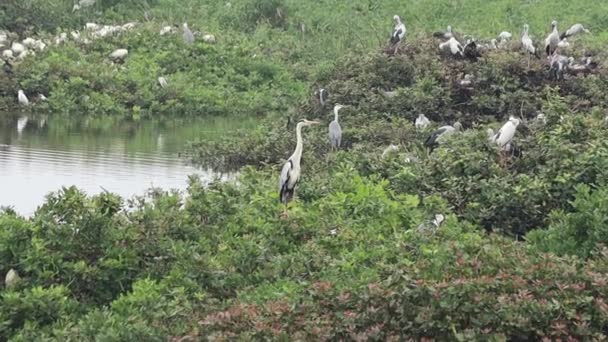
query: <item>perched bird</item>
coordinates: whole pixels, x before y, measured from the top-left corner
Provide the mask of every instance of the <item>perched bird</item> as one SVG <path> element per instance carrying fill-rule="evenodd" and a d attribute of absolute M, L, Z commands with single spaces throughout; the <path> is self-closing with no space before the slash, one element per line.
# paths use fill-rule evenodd
<path fill-rule="evenodd" d="M 296 125 L 296 147 L 294 153 L 292 154 L 284 165 L 281 172 L 279 180 L 279 196 L 280 200 L 285 206 L 284 214 L 287 214 L 287 205 L 293 198 L 296 186 L 300 178 L 301 172 L 301 165 L 300 165 L 303 149 L 302 132 L 301 134 L 302 127 L 320 123 L 316 121 L 303 120 Z"/>
<path fill-rule="evenodd" d="M 520 124 L 520 120 L 514 117 L 510 117 L 509 119 L 493 137 L 493 142 L 497 144 L 501 147 L 503 147 L 512 140 L 516 132 L 516 127 Z"/>
<path fill-rule="evenodd" d="M 563 79 L 564 74 L 568 69 L 570 63 L 570 59 L 567 57 L 559 54 L 555 53 L 548 57 L 550 66 L 549 75 L 551 79 L 558 80 Z"/>
<path fill-rule="evenodd" d="M 502 41 L 506 41 L 511 39 L 512 38 L 512 34 L 511 33 L 506 31 L 502 31 L 498 36 L 501 40 Z"/>
<path fill-rule="evenodd" d="M 505 153 L 513 152 L 514 148 L 512 141 L 515 135 L 517 127 L 520 123 L 520 120 L 514 117 L 510 117 L 508 121 L 503 125 L 496 135 L 492 136 L 492 142 L 497 144 L 499 146 L 501 153 L 501 164 L 505 166 Z"/>
<path fill-rule="evenodd" d="M 528 56 L 528 69 L 530 66 L 530 61 L 531 55 L 533 55 L 540 59 L 540 55 L 538 51 L 534 45 L 532 40 L 528 34 L 529 28 L 528 24 L 524 24 L 522 37 L 521 40 L 523 49 L 525 50 Z"/>
<path fill-rule="evenodd" d="M 492 128 L 488 128 L 486 132 L 487 132 L 487 137 L 489 142 L 492 143 L 494 142 L 494 138 L 495 134 L 494 130 Z"/>
<path fill-rule="evenodd" d="M 583 24 L 577 23 L 573 25 L 568 29 L 568 30 L 560 35 L 560 39 L 562 40 L 568 37 L 569 37 L 582 33 L 589 33 L 591 32 L 582 25 Z"/>
<path fill-rule="evenodd" d="M 465 45 L 463 49 L 464 58 L 465 57 L 473 61 L 477 61 L 480 56 L 481 58 L 481 55 L 477 46 L 477 45 L 474 40 L 470 39 L 469 39 Z"/>
<path fill-rule="evenodd" d="M 14 55 L 18 55 L 26 51 L 26 47 L 22 44 L 18 42 L 13 42 L 11 46 L 11 50 L 13 51 Z"/>
<path fill-rule="evenodd" d="M 415 128 L 418 130 L 423 130 L 430 125 L 430 122 L 428 118 L 423 114 L 419 114 L 415 121 Z"/>
<path fill-rule="evenodd" d="M 400 17 L 398 15 L 394 15 L 395 26 L 393 32 L 391 36 L 391 45 L 395 47 L 395 49 L 394 53 L 397 53 L 400 43 L 404 40 L 406 32 L 407 31 L 405 26 L 402 22 Z"/>
<path fill-rule="evenodd" d="M 329 94 L 327 90 L 323 88 L 320 88 L 317 92 L 319 103 L 321 107 L 324 107 L 329 97 Z"/>
<path fill-rule="evenodd" d="M 214 35 L 210 34 L 204 34 L 202 38 L 205 43 L 212 44 L 216 43 L 216 39 Z"/>
<path fill-rule="evenodd" d="M 443 222 L 444 222 L 445 218 L 442 214 L 435 214 L 432 220 L 422 223 L 417 227 L 417 231 L 420 233 L 430 232 L 433 233 L 437 230 L 436 229 L 440 227 Z"/>
<path fill-rule="evenodd" d="M 17 271 L 11 268 L 7 273 L 5 277 L 5 288 L 9 289 L 14 288 L 18 284 L 21 279 Z"/>
<path fill-rule="evenodd" d="M 558 48 L 562 49 L 566 49 L 570 47 L 570 44 L 567 40 L 567 38 L 562 39 L 557 45 Z"/>
<path fill-rule="evenodd" d="M 194 42 L 194 36 L 192 32 L 189 28 L 187 23 L 183 23 L 183 35 L 182 35 L 184 42 L 186 42 L 188 44 L 193 44 Z"/>
<path fill-rule="evenodd" d="M 535 122 L 539 124 L 545 125 L 547 121 L 546 120 L 546 116 L 542 113 L 538 113 L 535 119 Z"/>
<path fill-rule="evenodd" d="M 343 108 L 343 105 L 337 104 L 334 107 L 334 119 L 329 125 L 329 136 L 332 150 L 336 150 L 340 148 L 341 143 L 342 133 L 341 127 L 338 121 L 338 113 L 341 108 Z"/>
<path fill-rule="evenodd" d="M 462 45 L 453 37 L 447 41 L 439 45 L 439 49 L 443 51 L 447 51 L 453 56 L 458 56 L 463 57 L 464 55 L 464 49 Z"/>
<path fill-rule="evenodd" d="M 471 87 L 473 84 L 473 76 L 469 74 L 465 74 L 463 78 L 460 82 L 460 86 L 464 88 L 471 88 Z"/>
<path fill-rule="evenodd" d="M 14 54 L 12 50 L 11 49 L 7 49 L 2 52 L 2 55 L 3 59 L 8 60 L 10 60 L 14 58 Z"/>
<path fill-rule="evenodd" d="M 383 159 L 387 157 L 388 155 L 398 151 L 400 146 L 392 144 L 385 148 L 381 156 Z"/>
<path fill-rule="evenodd" d="M 173 27 L 171 26 L 163 26 L 160 31 L 160 35 L 162 36 L 169 33 L 173 32 Z"/>
<path fill-rule="evenodd" d="M 18 90 L 18 96 L 17 96 L 19 104 L 23 106 L 27 106 L 29 105 L 29 101 L 23 90 L 19 89 L 21 90 Z"/>
<path fill-rule="evenodd" d="M 126 49 L 117 49 L 109 55 L 109 57 L 112 61 L 117 62 L 124 62 L 124 60 L 127 56 L 128 54 L 128 50 Z"/>
<path fill-rule="evenodd" d="M 449 39 L 455 36 L 453 34 L 451 25 L 448 25 L 447 28 L 446 32 L 437 32 L 433 33 L 433 36 L 437 38 L 445 39 Z"/>
<path fill-rule="evenodd" d="M 161 87 L 161 88 L 165 88 L 168 84 L 168 83 L 165 77 L 162 76 L 158 78 L 158 82 Z"/>
<path fill-rule="evenodd" d="M 424 144 L 431 152 L 443 141 L 449 136 L 454 133 L 459 131 L 462 127 L 460 123 L 456 122 L 453 126 L 447 125 L 441 127 L 432 133 L 427 139 Z"/>
<path fill-rule="evenodd" d="M 590 59 L 584 58 L 581 60 L 582 64 L 578 63 L 576 63 L 574 58 L 569 56 L 568 61 L 567 71 L 572 74 L 576 75 L 581 74 L 588 74 L 590 73 L 592 69 L 589 63 Z"/>
<path fill-rule="evenodd" d="M 557 26 L 557 21 L 552 21 L 551 26 L 551 31 L 545 40 L 545 51 L 548 56 L 553 55 L 553 54 L 557 48 L 560 41 L 560 37 Z"/>

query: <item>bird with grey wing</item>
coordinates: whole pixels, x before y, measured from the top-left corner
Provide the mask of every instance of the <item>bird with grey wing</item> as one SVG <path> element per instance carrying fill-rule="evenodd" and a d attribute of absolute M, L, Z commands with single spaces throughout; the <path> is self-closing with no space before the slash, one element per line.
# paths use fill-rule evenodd
<path fill-rule="evenodd" d="M 333 112 L 334 112 L 334 119 L 329 125 L 329 136 L 332 152 L 340 148 L 342 136 L 342 130 L 338 120 L 339 116 L 339 110 L 345 106 L 339 104 L 335 104 Z"/>
<path fill-rule="evenodd" d="M 280 174 L 278 187 L 279 189 L 279 197 L 280 201 L 284 206 L 283 216 L 287 216 L 287 204 L 292 200 L 295 193 L 295 188 L 299 181 L 301 173 L 301 160 L 303 149 L 302 128 L 311 125 L 317 124 L 320 122 L 316 121 L 303 120 L 296 125 L 296 147 L 294 153 L 291 155 L 283 166 Z"/>

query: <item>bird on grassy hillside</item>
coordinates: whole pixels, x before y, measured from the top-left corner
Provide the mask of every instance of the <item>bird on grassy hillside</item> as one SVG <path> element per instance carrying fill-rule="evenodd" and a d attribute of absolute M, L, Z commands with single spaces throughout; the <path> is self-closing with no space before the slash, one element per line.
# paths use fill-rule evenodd
<path fill-rule="evenodd" d="M 569 29 L 560 35 L 560 39 L 562 40 L 568 37 L 569 37 L 582 33 L 589 33 L 591 32 L 582 25 L 583 24 L 577 23 L 573 25 L 569 28 Z"/>
<path fill-rule="evenodd" d="M 161 87 L 162 88 L 163 88 L 167 87 L 168 83 L 166 78 L 162 76 L 158 78 L 158 82 Z"/>
<path fill-rule="evenodd" d="M 183 23 L 183 27 L 182 25 L 183 30 L 183 34 L 182 36 L 185 43 L 189 44 L 193 44 L 194 42 L 194 35 L 190 29 L 189 28 L 187 23 Z"/>
<path fill-rule="evenodd" d="M 320 88 L 317 92 L 318 100 L 321 107 L 324 107 L 329 97 L 329 94 L 327 90 L 323 88 Z"/>
<path fill-rule="evenodd" d="M 397 145 L 391 144 L 383 150 L 381 157 L 382 158 L 384 159 L 385 158 L 389 155 L 391 154 L 399 151 L 399 146 Z"/>
<path fill-rule="evenodd" d="M 463 57 L 464 55 L 464 49 L 460 42 L 453 37 L 447 41 L 439 45 L 439 49 L 443 51 L 448 51 L 452 56 L 456 56 Z"/>
<path fill-rule="evenodd" d="M 401 43 L 404 40 L 406 32 L 407 31 L 405 26 L 402 22 L 400 17 L 398 15 L 394 15 L 395 26 L 393 32 L 391 36 L 391 45 L 395 47 L 394 53 L 396 54 Z"/>
<path fill-rule="evenodd" d="M 419 114 L 415 121 L 415 128 L 418 130 L 423 130 L 428 126 L 430 125 L 430 122 L 428 118 L 423 114 Z"/>
<path fill-rule="evenodd" d="M 463 49 L 463 56 L 475 62 L 476 61 L 481 57 L 481 54 L 474 40 L 470 39 L 468 39 Z"/>
<path fill-rule="evenodd" d="M 524 31 L 522 35 L 521 36 L 521 45 L 526 52 L 528 56 L 528 69 L 530 66 L 530 61 L 531 55 L 537 56 L 535 57 L 539 59 L 540 59 L 540 55 L 533 42 L 532 43 L 532 39 L 528 34 L 528 30 L 531 28 L 527 25 L 529 24 L 524 24 Z"/>
<path fill-rule="evenodd" d="M 337 104 L 334 107 L 334 119 L 329 125 L 329 135 L 331 147 L 332 150 L 336 150 L 340 148 L 341 143 L 342 133 L 341 127 L 338 121 L 338 113 L 340 109 L 344 107 L 343 105 Z"/>
<path fill-rule="evenodd" d="M 545 51 L 548 56 L 553 55 L 553 54 L 557 48 L 560 41 L 560 37 L 557 26 L 557 21 L 553 20 L 551 24 L 551 31 L 545 40 Z"/>
<path fill-rule="evenodd" d="M 451 25 L 448 25 L 447 28 L 446 32 L 437 32 L 433 33 L 433 36 L 437 38 L 444 39 L 449 39 L 455 36 L 452 30 L 452 29 Z"/>
<path fill-rule="evenodd" d="M 452 134 L 461 130 L 462 126 L 459 122 L 455 122 L 453 126 L 447 125 L 441 127 L 432 133 L 427 139 L 424 144 L 431 152 L 443 141 Z"/>
<path fill-rule="evenodd" d="M 556 52 L 552 55 L 548 57 L 550 65 L 549 75 L 551 79 L 560 80 L 564 78 L 564 74 L 568 69 L 570 63 L 570 59 L 568 57 L 561 55 Z"/>
<path fill-rule="evenodd" d="M 287 205 L 293 198 L 296 186 L 300 178 L 301 172 L 301 163 L 300 165 L 303 150 L 303 146 L 302 133 L 301 134 L 302 127 L 318 124 L 318 121 L 303 120 L 296 125 L 296 147 L 294 153 L 289 158 L 282 168 L 279 180 L 279 196 L 281 203 L 285 205 L 284 215 L 287 215 Z"/>

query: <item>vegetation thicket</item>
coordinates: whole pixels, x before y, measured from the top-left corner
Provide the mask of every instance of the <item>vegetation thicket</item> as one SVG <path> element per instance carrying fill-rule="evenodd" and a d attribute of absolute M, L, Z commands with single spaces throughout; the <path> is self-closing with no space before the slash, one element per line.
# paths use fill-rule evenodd
<path fill-rule="evenodd" d="M 308 340 L 603 340 L 608 336 L 608 183 L 608 145 L 605 138 L 608 86 L 604 51 L 607 5 L 559 0 L 533 4 L 517 0 L 450 2 L 435 0 L 405 4 L 390 0 L 364 3 L 337 1 L 246 0 L 229 2 L 185 1 L 103 1 L 71 14 L 72 1 L 53 1 L 9 2 L 0 6 L 0 25 L 20 34 L 49 35 L 79 27 L 88 21 L 141 22 L 133 31 L 84 44 L 69 42 L 24 60 L 0 86 L 2 106 L 11 107 L 15 88 L 48 95 L 48 102 L 36 104 L 31 110 L 71 116 L 111 116 L 134 122 L 156 116 L 260 116 L 259 128 L 213 142 L 191 142 L 188 157 L 203 165 L 241 171 L 237 182 L 215 182 L 206 187 L 194 176 L 184 194 L 156 189 L 129 201 L 107 192 L 92 197 L 68 187 L 51 194 L 31 218 L 23 218 L 9 208 L 0 213 L 0 275 L 15 269 L 21 278 L 0 290 L 0 339 L 5 340 Z M 527 22 L 536 38 L 543 38 L 548 23 L 556 17 L 563 27 L 581 21 L 593 34 L 572 40 L 571 56 L 592 54 L 599 67 L 591 74 L 551 81 L 545 60 L 529 62 L 517 48 L 486 52 L 477 64 L 441 56 L 428 33 L 452 24 L 457 31 L 491 38 L 504 29 L 516 32 Z M 276 183 L 280 164 L 294 150 L 296 122 L 303 118 L 321 120 L 324 124 L 304 131 L 303 175 L 287 217 L 282 217 Z M 514 140 L 524 153 L 501 166 L 498 147 L 488 142 L 486 128 L 498 129 L 512 115 L 523 119 Z M 409 32 L 400 55 L 384 55 L 393 13 L 402 15 Z M 181 33 L 159 36 L 160 27 L 185 22 L 195 31 L 215 34 L 218 42 L 210 45 L 198 38 L 191 47 L 182 43 Z M 433 128 L 458 121 L 464 126 L 430 154 L 422 144 Z M 341 103 L 342 149 L 331 153 L 326 127 L 333 118 L 332 105 Z M 116 48 L 130 49 L 124 64 L 112 65 L 107 55 Z M 328 104 L 322 109 L 312 94 L 321 86 L 330 92 Z M 416 131 L 412 122 L 423 113 L 434 123 L 425 131 Z M 29 15 L 45 8 L 51 19 L 38 21 Z M 438 228 L 430 222 L 436 213 L 447 217 Z M 472 87 L 460 85 L 464 75 L 472 75 Z M 163 89 L 156 80 L 166 76 L 169 85 Z M 391 143 L 398 149 L 382 156 Z M 534 119 L 542 112 L 547 122 Z"/>

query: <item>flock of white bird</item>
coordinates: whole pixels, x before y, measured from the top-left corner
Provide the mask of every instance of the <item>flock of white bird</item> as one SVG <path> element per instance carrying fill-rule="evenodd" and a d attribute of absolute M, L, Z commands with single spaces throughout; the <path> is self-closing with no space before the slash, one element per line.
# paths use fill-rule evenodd
<path fill-rule="evenodd" d="M 557 27 L 557 21 L 552 21 L 551 29 L 544 42 L 544 49 L 549 65 L 550 75 L 556 79 L 562 79 L 565 71 L 570 71 L 575 74 L 589 71 L 592 66 L 591 57 L 584 57 L 581 64 L 576 64 L 574 58 L 561 55 L 558 51 L 568 48 L 570 44 L 567 39 L 578 34 L 590 32 L 581 24 L 573 24 L 565 33 L 560 34 Z M 507 48 L 513 35 L 506 31 L 501 32 L 487 44 L 478 44 L 472 37 L 463 41 L 453 30 L 451 26 L 447 26 L 446 32 L 437 32 L 432 35 L 443 40 L 439 45 L 439 50 L 446 52 L 454 57 L 467 58 L 476 61 L 484 50 L 497 50 Z M 287 214 L 287 205 L 294 195 L 295 189 L 301 175 L 301 158 L 303 150 L 301 131 L 303 127 L 320 123 L 316 121 L 302 120 L 296 127 L 296 149 L 283 166 L 280 174 L 278 187 L 280 200 L 285 206 L 284 216 Z M 496 133 L 488 128 L 488 142 L 496 145 L 500 154 L 500 164 L 505 167 L 509 157 L 520 155 L 520 151 L 513 142 L 517 129 L 521 122 L 519 118 L 511 116 Z M 446 125 L 438 128 L 429 135 L 424 144 L 431 152 L 451 135 L 461 130 L 462 126 L 458 121 L 451 125 Z M 342 129 L 339 123 L 339 112 L 344 106 L 336 103 L 333 110 L 334 118 L 329 125 L 329 138 L 331 149 L 335 150 L 340 148 L 342 136 Z M 394 54 L 398 53 L 406 37 L 407 29 L 400 16 L 394 15 L 395 24 L 390 40 L 391 47 L 390 51 Z M 530 64 L 530 59 L 533 55 L 540 59 L 539 44 L 534 42 L 529 33 L 529 25 L 524 23 L 521 38 L 521 47 L 528 56 L 528 68 Z M 432 124 L 424 114 L 419 114 L 414 123 L 416 130 L 423 131 Z M 319 105 L 323 108 L 330 98 L 327 90 L 322 88 L 315 93 Z M 471 87 L 473 83 L 472 75 L 466 74 L 459 84 L 466 88 Z M 430 223 L 430 227 L 438 227 L 444 219 L 443 215 L 437 214 Z M 382 152 L 382 158 L 399 150 L 398 146 L 390 145 Z M 396 96 L 398 92 L 380 90 L 382 95 L 388 98 Z M 535 121 L 541 123 L 546 121 L 544 114 L 539 113 Z M 422 224 L 419 230 L 429 227 Z M 415 157 L 408 157 L 408 161 L 413 161 Z"/>
<path fill-rule="evenodd" d="M 18 63 L 28 56 L 32 56 L 39 52 L 44 51 L 52 42 L 41 39 L 36 39 L 29 37 L 19 41 L 17 34 L 0 30 L 0 50 L 2 58 L 5 63 L 5 71 L 8 73 L 12 72 L 12 63 Z M 95 40 L 127 32 L 133 30 L 137 25 L 137 23 L 131 22 L 121 25 L 103 25 L 91 22 L 85 24 L 82 32 L 78 30 L 74 30 L 69 33 L 63 32 L 55 36 L 52 40 L 55 46 L 59 46 L 69 41 L 70 39 L 79 44 L 89 44 Z M 115 63 L 122 63 L 127 58 L 129 51 L 124 48 L 119 48 L 109 53 L 108 58 Z M 200 32 L 193 33 L 189 28 L 187 23 L 182 23 L 183 33 L 182 38 L 186 44 L 193 44 L 195 40 L 195 36 L 200 34 Z M 17 93 L 17 100 L 20 105 L 25 106 L 30 106 L 30 101 L 23 90 L 19 89 Z M 95 0 L 80 0 L 80 2 L 74 5 L 74 11 L 91 6 L 95 3 Z M 161 36 L 176 33 L 175 26 L 163 26 L 160 31 Z M 212 34 L 203 34 L 202 39 L 205 43 L 212 44 L 216 43 L 216 37 Z M 160 87 L 164 88 L 168 86 L 168 81 L 166 77 L 161 76 L 157 79 Z M 37 99 L 43 101 L 47 99 L 43 94 L 39 94 Z"/>

